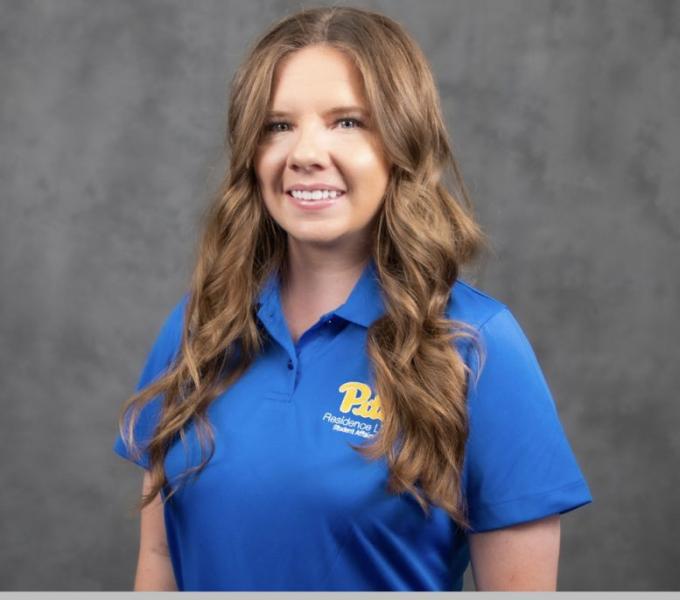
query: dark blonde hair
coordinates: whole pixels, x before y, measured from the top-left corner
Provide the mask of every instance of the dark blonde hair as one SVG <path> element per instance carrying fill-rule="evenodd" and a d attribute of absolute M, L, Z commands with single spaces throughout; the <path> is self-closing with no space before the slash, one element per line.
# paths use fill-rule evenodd
<path fill-rule="evenodd" d="M 160 394 L 163 406 L 148 449 L 152 488 L 139 504 L 142 509 L 167 485 L 163 458 L 177 435 L 184 441 L 185 429 L 193 420 L 199 435 L 203 462 L 184 471 L 181 478 L 200 473 L 214 453 L 214 433 L 205 413 L 210 403 L 244 373 L 261 351 L 264 343 L 253 305 L 270 273 L 286 270 L 286 235 L 265 209 L 253 168 L 253 159 L 262 137 L 276 66 L 283 57 L 301 48 L 321 44 L 345 52 L 361 74 L 372 118 L 392 166 L 383 204 L 375 222 L 371 250 L 385 303 L 386 313 L 368 327 L 366 349 L 385 421 L 369 445 L 352 447 L 370 460 L 385 456 L 389 468 L 388 491 L 412 493 L 427 515 L 430 502 L 445 509 L 459 526 L 469 528 L 461 480 L 468 425 L 466 393 L 470 369 L 452 344 L 457 338 L 467 338 L 479 353 L 479 344 L 472 326 L 446 319 L 446 307 L 461 266 L 477 257 L 487 241 L 473 217 L 472 207 L 448 138 L 433 75 L 420 47 L 399 24 L 384 15 L 354 7 L 308 8 L 274 23 L 252 48 L 232 79 L 226 143 L 230 151 L 229 167 L 204 218 L 182 329 L 180 353 L 162 376 L 124 402 L 119 421 L 121 435 L 135 456 L 141 455 L 134 438 L 135 423 L 143 406 Z M 443 180 L 449 169 L 453 177 L 448 186 Z"/>

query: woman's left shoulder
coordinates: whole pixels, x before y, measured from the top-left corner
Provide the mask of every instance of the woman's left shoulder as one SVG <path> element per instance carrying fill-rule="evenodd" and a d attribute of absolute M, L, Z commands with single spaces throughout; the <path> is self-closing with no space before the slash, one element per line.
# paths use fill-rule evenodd
<path fill-rule="evenodd" d="M 505 303 L 459 277 L 452 286 L 449 301 L 447 307 L 447 319 L 465 322 L 479 330 L 484 324 L 497 314 L 509 309 Z"/>

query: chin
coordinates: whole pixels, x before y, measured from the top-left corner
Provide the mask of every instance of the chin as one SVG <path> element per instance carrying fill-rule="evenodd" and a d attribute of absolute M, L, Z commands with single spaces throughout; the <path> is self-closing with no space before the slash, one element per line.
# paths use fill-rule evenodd
<path fill-rule="evenodd" d="M 318 235 L 292 235 L 291 233 L 290 237 L 294 238 L 297 243 L 308 244 L 320 245 L 325 246 L 332 246 L 340 242 L 341 239 L 340 236 L 334 236 L 326 235 L 328 236 Z"/>
<path fill-rule="evenodd" d="M 288 235 L 299 243 L 305 243 L 327 245 L 332 245 L 339 242 L 343 239 L 345 232 L 334 228 L 325 228 L 321 225 L 316 227 L 292 228 L 288 229 Z"/>

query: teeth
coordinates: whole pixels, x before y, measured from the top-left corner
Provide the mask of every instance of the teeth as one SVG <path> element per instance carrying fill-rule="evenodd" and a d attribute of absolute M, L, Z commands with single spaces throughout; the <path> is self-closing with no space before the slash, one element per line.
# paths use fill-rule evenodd
<path fill-rule="evenodd" d="M 291 195 L 297 199 L 306 200 L 318 200 L 331 198 L 335 198 L 341 195 L 343 193 L 338 191 L 332 190 L 322 190 L 306 191 L 292 190 Z"/>

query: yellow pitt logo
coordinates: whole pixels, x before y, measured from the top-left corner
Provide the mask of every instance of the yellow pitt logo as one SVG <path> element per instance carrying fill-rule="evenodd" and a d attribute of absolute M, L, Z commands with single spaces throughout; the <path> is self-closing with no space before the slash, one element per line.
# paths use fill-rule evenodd
<path fill-rule="evenodd" d="M 370 419 L 384 421 L 383 417 L 382 408 L 379 395 L 371 399 L 372 392 L 370 387 L 362 382 L 350 381 L 342 384 L 338 389 L 340 393 L 344 393 L 340 408 L 341 413 L 347 413 L 351 411 L 352 414 Z"/>

